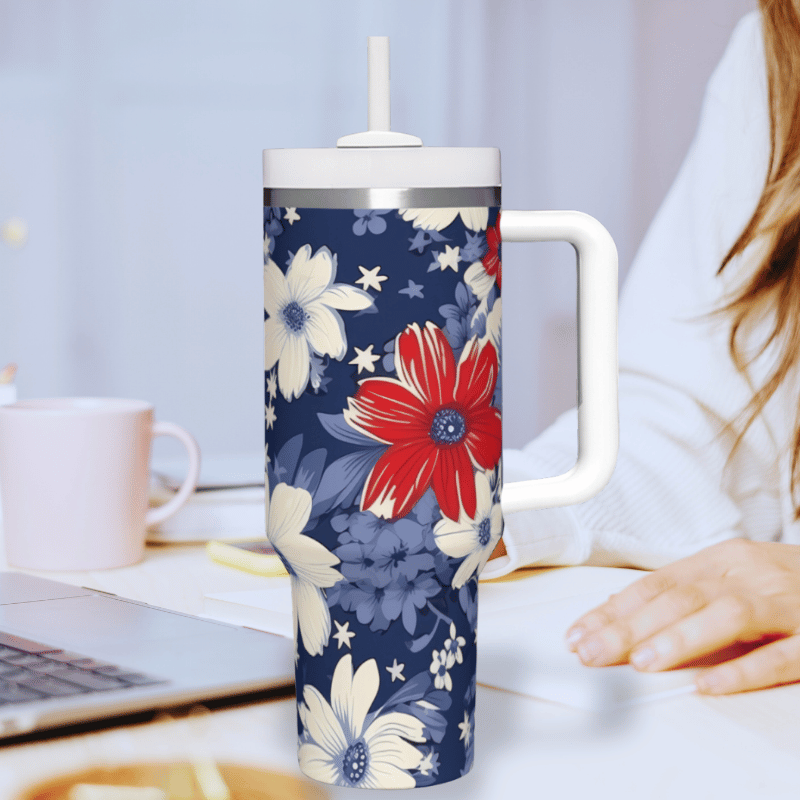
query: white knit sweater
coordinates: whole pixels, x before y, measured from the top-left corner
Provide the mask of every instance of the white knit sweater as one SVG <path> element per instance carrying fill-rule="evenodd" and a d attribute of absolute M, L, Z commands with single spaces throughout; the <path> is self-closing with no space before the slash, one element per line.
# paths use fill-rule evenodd
<path fill-rule="evenodd" d="M 785 382 L 730 459 L 733 437 L 723 432 L 724 424 L 735 419 L 752 396 L 752 389 L 733 366 L 728 349 L 728 322 L 701 318 L 719 304 L 754 263 L 752 250 L 728 266 L 720 278 L 716 274 L 722 259 L 753 212 L 763 186 L 769 153 L 769 129 L 765 66 L 760 17 L 754 12 L 741 20 L 707 88 L 699 128 L 682 168 L 649 230 L 625 284 L 620 304 L 620 454 L 611 482 L 593 499 L 577 506 L 507 514 L 504 538 L 509 556 L 490 562 L 482 577 L 499 576 L 523 565 L 584 563 L 654 568 L 720 541 L 734 537 L 800 543 L 800 525 L 795 521 L 789 494 L 790 445 L 800 398 L 796 382 Z M 505 482 L 564 473 L 575 463 L 576 415 L 574 410 L 563 415 L 549 429 L 523 449 L 504 453 Z M 756 384 L 767 373 L 773 352 L 758 360 L 751 377 Z"/>

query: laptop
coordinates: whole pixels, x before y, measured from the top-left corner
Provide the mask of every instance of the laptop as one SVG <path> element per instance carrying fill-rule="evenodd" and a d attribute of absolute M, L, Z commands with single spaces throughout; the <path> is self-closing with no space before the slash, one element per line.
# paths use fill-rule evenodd
<path fill-rule="evenodd" d="M 292 686 L 294 679 L 294 643 L 276 635 L 175 612 L 101 592 L 20 573 L 0 572 L 0 739 L 79 723 Z"/>

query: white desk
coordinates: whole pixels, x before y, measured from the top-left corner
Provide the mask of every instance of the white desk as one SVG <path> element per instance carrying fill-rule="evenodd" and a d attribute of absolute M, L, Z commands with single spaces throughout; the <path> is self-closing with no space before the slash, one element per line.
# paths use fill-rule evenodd
<path fill-rule="evenodd" d="M 418 790 L 416 796 L 464 800 L 523 797 L 550 798 L 634 799 L 755 798 L 800 798 L 800 683 L 796 685 L 725 698 L 702 698 L 693 694 L 652 703 L 628 712 L 608 725 L 593 715 L 479 686 L 476 717 L 476 760 L 471 775 L 450 784 Z M 221 761 L 261 766 L 297 774 L 294 699 L 215 711 L 200 725 L 185 720 L 125 727 L 42 742 L 0 748 L 0 800 L 9 800 L 19 788 L 59 773 L 103 763 L 186 758 L 201 749 Z M 106 591 L 183 612 L 202 613 L 202 593 L 258 588 L 264 579 L 212 563 L 199 546 L 149 548 L 143 564 L 109 571 L 34 574 Z M 365 791 L 331 789 L 332 798 L 363 798 Z"/>

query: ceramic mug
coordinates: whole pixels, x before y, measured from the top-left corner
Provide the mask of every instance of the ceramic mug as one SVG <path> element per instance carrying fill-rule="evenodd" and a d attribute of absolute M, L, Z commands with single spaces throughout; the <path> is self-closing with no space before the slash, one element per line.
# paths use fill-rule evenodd
<path fill-rule="evenodd" d="M 187 502 L 198 482 L 201 454 L 194 438 L 183 428 L 171 422 L 154 422 L 154 405 L 143 401 L 113 398 L 58 398 L 27 400 L 0 407 L 0 488 L 7 563 L 20 568 L 50 570 L 81 570 L 114 568 L 136 563 L 143 558 L 146 528 L 170 517 Z M 152 437 L 162 435 L 176 437 L 186 448 L 189 460 L 187 476 L 178 492 L 164 505 L 148 510 L 149 464 Z"/>

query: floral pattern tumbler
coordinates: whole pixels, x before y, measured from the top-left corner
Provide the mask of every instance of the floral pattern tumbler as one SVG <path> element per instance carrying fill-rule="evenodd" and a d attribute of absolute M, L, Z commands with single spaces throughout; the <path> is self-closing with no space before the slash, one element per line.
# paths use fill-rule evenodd
<path fill-rule="evenodd" d="M 307 775 L 330 784 L 367 788 L 409 788 L 445 782 L 465 774 L 472 765 L 475 743 L 476 647 L 478 576 L 502 533 L 501 505 L 508 512 L 582 501 L 601 489 L 616 459 L 616 251 L 600 223 L 575 212 L 500 212 L 499 152 L 490 148 L 425 148 L 417 138 L 388 130 L 388 42 L 370 39 L 370 131 L 341 138 L 336 149 L 264 151 L 264 260 L 267 535 L 292 577 L 300 767 Z M 580 443 L 578 464 L 564 476 L 503 487 L 501 449 L 501 241 L 547 240 L 571 240 L 579 254 Z"/>

